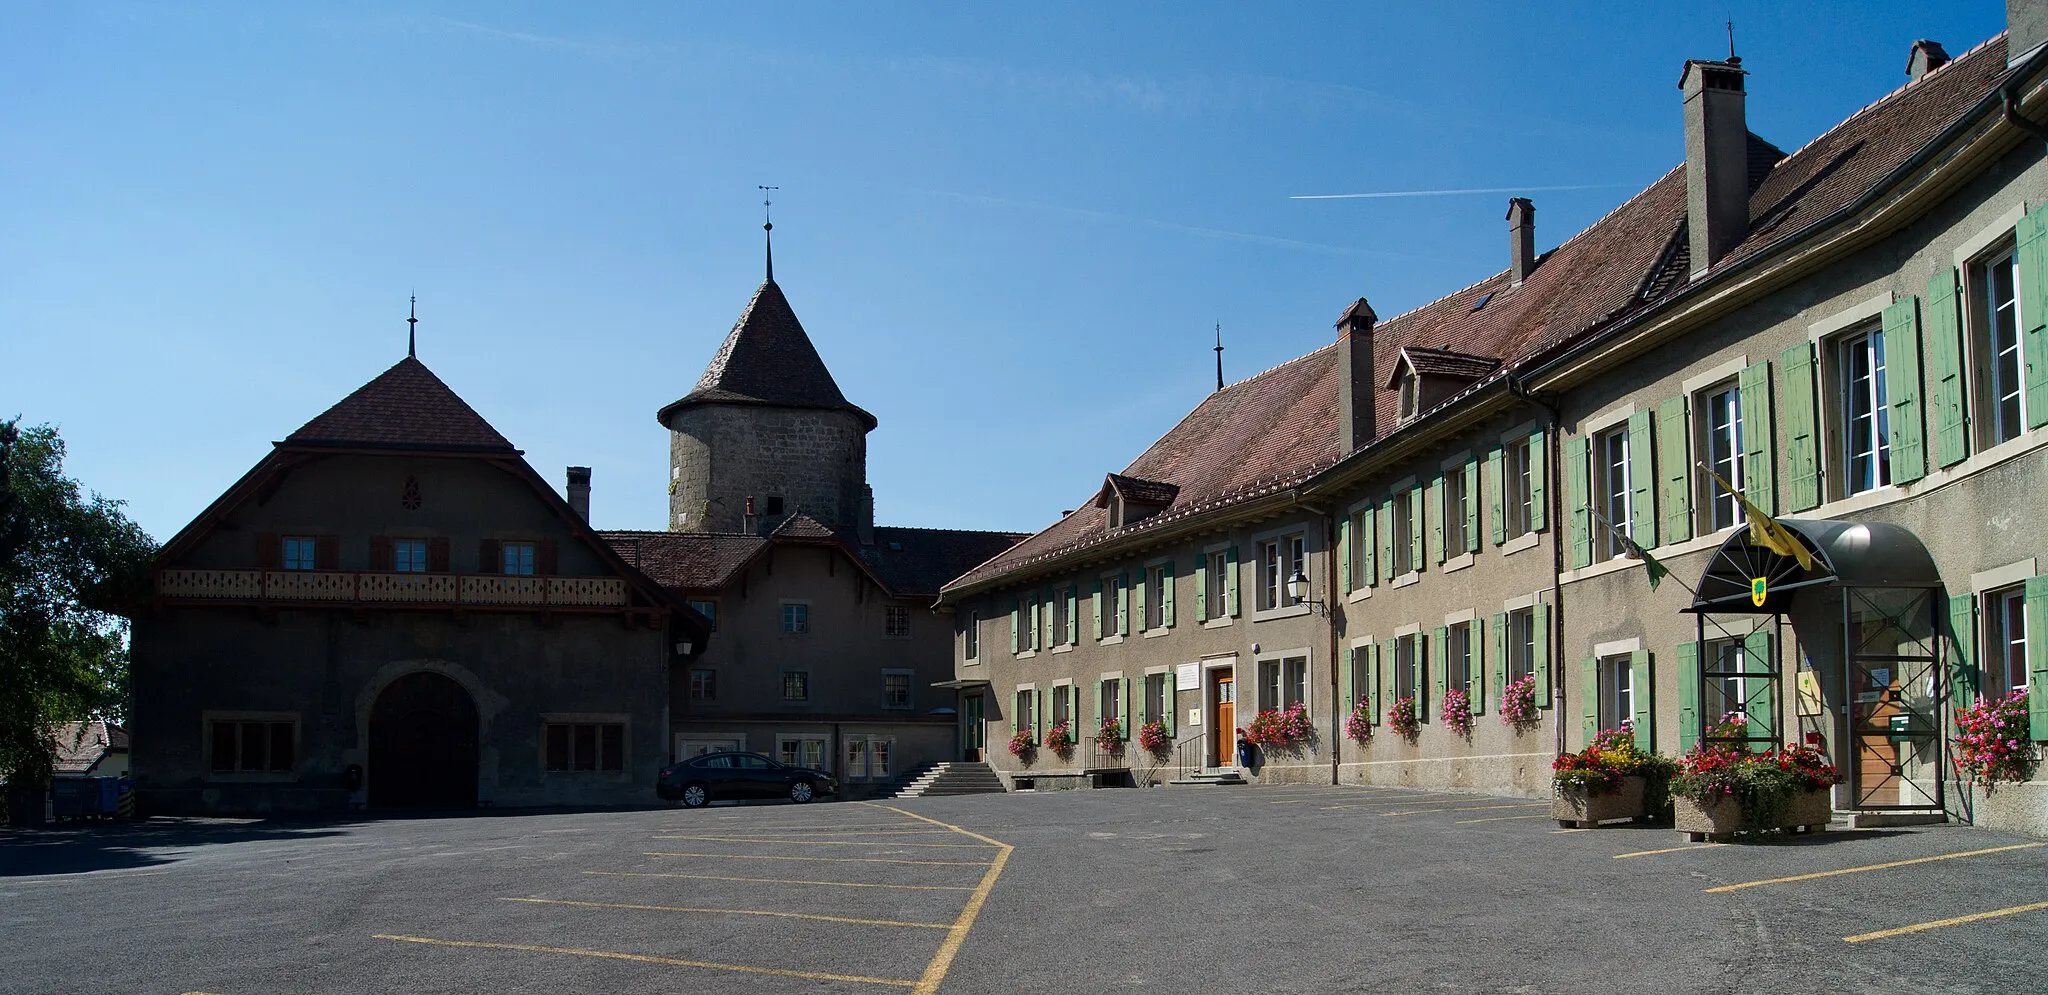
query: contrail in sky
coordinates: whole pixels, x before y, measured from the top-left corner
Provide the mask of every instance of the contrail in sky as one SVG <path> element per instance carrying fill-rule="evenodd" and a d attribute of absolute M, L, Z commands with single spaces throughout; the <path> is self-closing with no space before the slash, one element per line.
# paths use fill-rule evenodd
<path fill-rule="evenodd" d="M 1516 193 L 1536 191 L 1563 191 L 1614 188 L 1625 184 L 1585 184 L 1571 185 L 1497 188 L 1471 188 L 1392 191 L 1307 195 L 1291 195 L 1288 199 L 1305 200 L 1332 199 L 1372 199 L 1481 194 Z"/>

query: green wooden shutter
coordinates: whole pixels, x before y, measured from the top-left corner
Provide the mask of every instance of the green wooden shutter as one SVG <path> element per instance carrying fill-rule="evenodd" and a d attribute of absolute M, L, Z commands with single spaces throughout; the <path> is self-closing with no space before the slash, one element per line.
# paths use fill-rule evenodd
<path fill-rule="evenodd" d="M 1678 688 L 1679 739 L 1674 748 L 1681 751 L 1690 750 L 1700 742 L 1703 734 L 1699 706 L 1701 694 L 1701 677 L 1699 644 L 1695 642 L 1678 643 L 1676 656 Z"/>
<path fill-rule="evenodd" d="M 1133 695 L 1132 690 L 1132 681 L 1121 678 L 1118 682 L 1122 696 L 1122 709 L 1119 719 L 1121 738 L 1127 742 L 1134 736 L 1132 704 Z"/>
<path fill-rule="evenodd" d="M 1161 717 L 1169 741 L 1177 735 L 1177 714 L 1178 710 L 1177 687 L 1177 675 L 1170 670 L 1162 675 L 1163 690 L 1162 694 L 1164 713 Z"/>
<path fill-rule="evenodd" d="M 1116 597 L 1116 634 L 1121 635 L 1129 635 L 1132 630 L 1131 601 L 1132 597 L 1129 572 L 1118 574 Z"/>
<path fill-rule="evenodd" d="M 1753 736 L 1770 735 L 1774 741 L 1779 740 L 1782 727 L 1777 696 L 1776 663 L 1772 650 L 1772 633 L 1768 630 L 1757 630 L 1745 637 L 1743 645 L 1743 671 L 1746 677 L 1753 676 L 1759 678 L 1759 687 L 1753 690 L 1748 687 L 1749 681 L 1745 680 L 1746 711 L 1750 722 L 1749 734 Z"/>
<path fill-rule="evenodd" d="M 1367 647 L 1368 655 L 1367 687 L 1369 720 L 1375 725 L 1380 724 L 1382 714 L 1382 680 L 1381 676 L 1382 644 L 1374 643 Z M 1390 648 L 1385 655 L 1391 657 Z M 1393 644 L 1387 643 L 1388 648 Z"/>
<path fill-rule="evenodd" d="M 1078 601 L 1078 590 L 1077 585 L 1068 584 L 1065 589 L 1067 625 L 1066 640 L 1069 645 L 1077 644 L 1079 632 Z"/>
<path fill-rule="evenodd" d="M 1013 597 L 1010 618 L 1011 650 L 1014 656 L 1022 652 L 1022 627 L 1021 623 L 1022 605 L 1020 598 Z"/>
<path fill-rule="evenodd" d="M 1379 563 L 1377 558 L 1378 542 L 1378 510 L 1376 505 L 1368 504 L 1359 511 L 1358 524 L 1364 532 L 1359 538 L 1358 546 L 1362 562 L 1353 566 L 1361 580 L 1360 586 L 1372 586 L 1379 582 Z"/>
<path fill-rule="evenodd" d="M 1505 543 L 1505 484 L 1503 474 L 1503 451 L 1496 446 L 1487 456 L 1484 480 L 1490 528 L 1491 541 L 1495 546 Z"/>
<path fill-rule="evenodd" d="M 1353 568 L 1350 549 L 1351 524 L 1349 515 L 1342 515 L 1337 522 L 1337 555 L 1340 584 L 1339 593 L 1347 593 L 1355 589 L 1353 577 Z"/>
<path fill-rule="evenodd" d="M 1425 506 L 1434 506 L 1436 513 L 1429 529 L 1429 539 L 1434 561 L 1440 563 L 1448 558 L 1445 533 L 1447 522 L 1447 490 L 1443 474 L 1440 472 L 1432 477 L 1429 487 L 1429 495 Z"/>
<path fill-rule="evenodd" d="M 1170 628 L 1176 624 L 1175 613 L 1176 598 L 1175 593 L 1176 582 L 1174 564 L 1170 560 L 1161 566 L 1163 578 L 1161 614 L 1163 626 Z"/>
<path fill-rule="evenodd" d="M 1046 690 L 1040 689 L 1035 692 L 1033 714 L 1033 741 L 1041 744 L 1044 738 L 1046 719 Z"/>
<path fill-rule="evenodd" d="M 1691 484 L 1693 477 L 1688 450 L 1690 435 L 1687 425 L 1687 399 L 1683 394 L 1665 400 L 1658 408 L 1657 417 L 1658 426 L 1657 467 L 1661 481 L 1660 496 L 1661 522 L 1660 535 L 1664 543 L 1681 542 L 1692 538 L 1692 515 Z"/>
<path fill-rule="evenodd" d="M 1534 651 L 1533 670 L 1535 678 L 1535 694 L 1537 707 L 1545 709 L 1550 708 L 1554 704 L 1551 682 L 1551 668 L 1549 617 L 1549 605 L 1539 602 L 1531 607 Z"/>
<path fill-rule="evenodd" d="M 1057 644 L 1057 638 L 1064 633 L 1055 633 L 1054 626 L 1053 600 L 1056 595 L 1050 588 L 1041 590 L 1039 598 L 1039 611 L 1040 647 L 1048 649 Z"/>
<path fill-rule="evenodd" d="M 1429 673 L 1432 707 L 1439 707 L 1444 699 L 1448 684 L 1447 649 L 1448 626 L 1438 626 L 1433 630 L 1429 650 Z"/>
<path fill-rule="evenodd" d="M 1653 684 L 1654 674 L 1650 651 L 1638 650 L 1631 653 L 1633 724 L 1634 742 L 1644 752 L 1652 751 L 1655 745 L 1654 730 Z"/>
<path fill-rule="evenodd" d="M 1920 370 L 1917 298 L 1908 295 L 1884 309 L 1882 320 L 1891 449 L 1890 477 L 1895 484 L 1920 479 L 1926 470 Z"/>
<path fill-rule="evenodd" d="M 1484 714 L 1487 699 L 1486 680 L 1487 670 L 1482 620 L 1476 616 L 1468 622 L 1467 645 L 1471 665 L 1468 669 L 1468 695 L 1474 715 Z"/>
<path fill-rule="evenodd" d="M 1508 657 L 1506 643 L 1508 617 L 1506 613 L 1495 613 L 1492 617 L 1492 638 L 1490 642 L 1493 662 L 1489 672 L 1496 700 L 1504 701 L 1504 691 L 1507 681 Z"/>
<path fill-rule="evenodd" d="M 1104 680 L 1093 681 L 1092 695 L 1088 706 L 1089 722 L 1083 727 L 1080 718 L 1081 712 L 1077 706 L 1074 710 L 1074 730 L 1077 739 L 1091 739 L 1099 730 L 1105 717 L 1102 713 L 1101 704 L 1103 697 Z"/>
<path fill-rule="evenodd" d="M 1136 570 L 1135 581 L 1130 587 L 1129 631 L 1135 633 L 1145 632 L 1148 624 L 1150 567 Z"/>
<path fill-rule="evenodd" d="M 2033 637 L 2034 632 L 2048 634 L 2048 575 L 2028 579 L 2025 583 L 2024 592 L 2027 627 L 2030 634 L 2026 648 L 2029 679 L 2030 738 L 2036 741 L 2048 740 L 2048 638 Z"/>
<path fill-rule="evenodd" d="M 1100 577 L 1093 582 L 1091 592 L 1092 614 L 1092 628 L 1093 638 L 1099 641 L 1104 637 L 1104 601 L 1103 582 Z"/>
<path fill-rule="evenodd" d="M 1393 542 L 1395 532 L 1394 525 L 1394 497 L 1389 497 L 1381 506 L 1376 516 L 1381 562 L 1385 565 L 1387 578 L 1391 582 L 1396 576 L 1396 560 L 1394 555 Z"/>
<path fill-rule="evenodd" d="M 1950 634 L 1953 645 L 1953 653 L 1949 667 L 1951 707 L 1959 709 L 1975 703 L 1980 682 L 1975 642 L 1977 599 L 1970 594 L 1948 598 Z"/>
<path fill-rule="evenodd" d="M 1629 531 L 1631 539 L 1647 550 L 1658 546 L 1655 497 L 1656 467 L 1652 417 L 1649 408 L 1632 413 L 1628 420 L 1629 483 L 1631 499 Z"/>
<path fill-rule="evenodd" d="M 1776 458 L 1770 365 L 1767 361 L 1746 366 L 1738 376 L 1738 399 L 1741 423 L 1742 473 L 1741 490 L 1750 501 L 1765 512 L 1775 514 L 1774 479 Z"/>
<path fill-rule="evenodd" d="M 1546 431 L 1538 428 L 1529 437 L 1529 453 L 1528 457 L 1531 501 L 1530 516 L 1530 531 L 1541 531 L 1547 527 L 1547 491 L 1546 484 L 1549 458 Z"/>
<path fill-rule="evenodd" d="M 1480 546 L 1479 521 L 1480 488 L 1481 484 L 1478 461 L 1468 460 L 1461 469 L 1463 480 L 1464 507 L 1463 512 L 1464 536 L 1464 548 L 1461 552 L 1476 553 Z"/>
<path fill-rule="evenodd" d="M 1195 560 L 1195 573 L 1194 586 L 1197 597 L 1196 604 L 1196 622 L 1201 623 L 1208 621 L 1208 604 L 1207 600 L 1208 580 L 1208 562 L 1210 557 L 1207 552 L 1197 553 Z"/>
<path fill-rule="evenodd" d="M 2022 334 L 2023 382 L 2028 425 L 2034 428 L 2048 423 L 2048 206 L 2042 206 L 2026 214 L 2016 226 L 2017 264 L 2020 286 L 2020 317 L 2024 324 Z M 2036 738 L 2044 738 L 2036 727 Z"/>
<path fill-rule="evenodd" d="M 1358 654 L 1358 649 L 1354 646 L 1342 655 L 1339 662 L 1339 684 L 1342 695 L 1342 713 L 1347 717 L 1356 702 L 1356 687 L 1355 658 Z"/>
<path fill-rule="evenodd" d="M 1926 355 L 1926 382 L 1930 396 L 1928 413 L 1935 465 L 1945 467 L 1960 461 L 1968 455 L 1966 383 L 1961 336 L 1959 273 L 1955 268 L 1942 268 L 1931 278 L 1923 305 L 1923 333 Z"/>
<path fill-rule="evenodd" d="M 1809 510 L 1821 504 L 1821 473 L 1815 375 L 1816 367 L 1813 344 L 1803 341 L 1786 350 L 1781 358 L 1784 377 L 1784 410 L 1788 471 L 1788 508 L 1794 512 Z M 1745 435 L 1752 435 L 1749 425 L 1744 425 Z"/>
<path fill-rule="evenodd" d="M 1592 558 L 1591 508 L 1589 494 L 1590 440 L 1583 435 L 1565 441 L 1565 469 L 1571 551 L 1569 563 L 1574 569 L 1589 566 Z"/>
<path fill-rule="evenodd" d="M 1425 562 L 1424 542 L 1426 531 L 1424 488 L 1419 485 L 1410 489 L 1407 494 L 1411 521 L 1410 549 L 1411 569 L 1419 571 Z"/>
<path fill-rule="evenodd" d="M 1231 617 L 1238 617 L 1240 613 L 1239 604 L 1239 584 L 1240 576 L 1238 551 L 1236 546 L 1231 546 L 1226 549 L 1225 558 L 1226 580 L 1225 589 L 1226 614 Z"/>
<path fill-rule="evenodd" d="M 1600 731 L 1599 714 L 1599 700 L 1600 686 L 1598 670 L 1599 664 L 1597 657 L 1587 657 L 1582 662 L 1582 748 L 1591 744 Z"/>

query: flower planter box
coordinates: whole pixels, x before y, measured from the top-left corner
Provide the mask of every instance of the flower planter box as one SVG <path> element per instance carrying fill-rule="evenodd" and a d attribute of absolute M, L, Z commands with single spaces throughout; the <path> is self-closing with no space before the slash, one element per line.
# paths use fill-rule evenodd
<path fill-rule="evenodd" d="M 1734 832 L 1759 829 L 1779 829 L 1799 833 L 1825 830 L 1832 815 L 1831 792 L 1828 788 L 1795 793 L 1787 804 L 1782 819 L 1770 826 L 1745 827 L 1743 805 L 1731 798 L 1717 798 L 1703 806 L 1683 796 L 1674 797 L 1674 828 L 1695 843 L 1710 839 L 1724 843 Z"/>
<path fill-rule="evenodd" d="M 1641 819 L 1645 814 L 1645 778 L 1638 776 L 1626 776 L 1617 790 L 1594 795 L 1582 787 L 1555 787 L 1552 803 L 1552 816 L 1563 828 L 1594 828 L 1604 821 Z"/>

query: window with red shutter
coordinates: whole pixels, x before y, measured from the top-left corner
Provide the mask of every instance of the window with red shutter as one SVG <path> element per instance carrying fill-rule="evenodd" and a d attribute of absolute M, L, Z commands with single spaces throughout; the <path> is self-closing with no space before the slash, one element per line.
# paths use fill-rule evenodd
<path fill-rule="evenodd" d="M 479 540 L 478 573 L 495 574 L 501 572 L 501 545 L 498 539 L 487 538 Z"/>
<path fill-rule="evenodd" d="M 334 535 L 321 535 L 315 537 L 315 570 L 339 570 L 339 537 Z"/>
<path fill-rule="evenodd" d="M 281 559 L 281 540 L 278 534 L 265 532 L 256 534 L 256 562 L 259 569 L 278 569 Z"/>
<path fill-rule="evenodd" d="M 445 573 L 451 571 L 450 560 L 450 546 L 448 537 L 431 537 L 428 541 L 428 571 L 435 573 Z"/>
<path fill-rule="evenodd" d="M 394 569 L 394 540 L 388 536 L 372 536 L 369 542 L 369 569 L 373 571 L 390 571 Z"/>
<path fill-rule="evenodd" d="M 549 576 L 555 575 L 558 570 L 558 553 L 556 541 L 551 540 L 541 540 L 536 544 L 535 567 L 535 572 L 540 575 Z"/>

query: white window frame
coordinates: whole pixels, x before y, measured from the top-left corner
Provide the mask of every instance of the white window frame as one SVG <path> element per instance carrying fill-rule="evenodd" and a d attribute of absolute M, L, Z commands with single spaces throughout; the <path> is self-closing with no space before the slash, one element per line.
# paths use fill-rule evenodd
<path fill-rule="evenodd" d="M 978 609 L 968 609 L 963 612 L 962 627 L 961 625 L 963 661 L 978 661 L 981 640 L 979 630 L 981 618 Z"/>
<path fill-rule="evenodd" d="M 2023 343 L 2025 326 L 2016 248 L 2007 237 L 2003 242 L 1964 265 L 1966 352 L 1971 397 L 1966 402 L 1973 416 L 1972 451 L 1980 451 L 2019 438 L 2027 433 L 2026 368 Z M 2001 271 L 2010 278 L 2011 342 L 2005 349 L 1998 340 L 1999 323 L 1993 315 L 1996 305 L 1992 275 Z M 2008 384 L 2001 360 L 2009 351 L 2013 362 Z M 2009 395 L 2014 403 L 2009 425 L 2003 401 Z"/>
<path fill-rule="evenodd" d="M 1470 478 L 1477 475 L 1477 464 L 1472 463 L 1469 453 L 1461 453 L 1444 461 L 1441 467 L 1439 513 L 1442 517 L 1444 539 L 1442 553 L 1448 570 L 1451 563 L 1468 552 L 1469 538 L 1465 533 L 1468 510 L 1473 497 L 1474 481 Z M 1476 523 L 1482 525 L 1477 516 L 1471 516 Z"/>
<path fill-rule="evenodd" d="M 1694 430 L 1693 447 L 1698 459 L 1740 492 L 1745 488 L 1743 442 L 1748 427 L 1743 424 L 1739 379 L 1736 375 L 1697 388 L 1688 399 Z M 1695 530 L 1698 535 L 1706 535 L 1736 527 L 1744 522 L 1739 503 L 1710 478 L 1702 474 L 1688 473 L 1693 480 Z M 1729 449 L 1728 460 L 1717 457 L 1717 446 L 1725 441 Z M 1717 419 L 1728 419 L 1717 426 Z"/>
<path fill-rule="evenodd" d="M 831 772 L 830 759 L 830 737 L 812 734 L 787 734 L 777 733 L 776 738 L 776 758 L 787 765 Z M 816 746 L 818 762 L 812 764 L 808 755 L 810 746 Z M 796 756 L 794 761 L 790 760 L 791 755 Z"/>
<path fill-rule="evenodd" d="M 392 571 L 400 573 L 424 573 L 428 571 L 428 543 L 427 539 L 398 537 L 392 539 Z"/>
<path fill-rule="evenodd" d="M 1883 326 L 1873 320 L 1823 340 L 1823 397 L 1828 445 L 1824 465 L 1831 461 L 1836 469 L 1827 474 L 1827 485 L 1835 498 L 1846 498 L 1883 489 L 1891 485 L 1888 399 L 1885 366 L 1871 361 L 1867 383 L 1859 387 L 1850 364 L 1857 352 L 1867 361 L 1876 360 L 1875 353 L 1882 349 Z M 1852 405 L 1859 401 L 1870 403 L 1871 448 L 1866 455 L 1859 455 L 1859 442 L 1851 416 Z M 1867 484 L 1851 478 L 1859 458 L 1872 460 Z"/>
<path fill-rule="evenodd" d="M 1502 440 L 1501 472 L 1502 476 L 1504 535 L 1505 541 L 1511 543 L 1524 536 L 1533 534 L 1533 461 L 1541 456 L 1535 451 L 1530 438 L 1533 428 Z"/>
<path fill-rule="evenodd" d="M 1543 662 L 1537 660 L 1535 650 L 1536 640 L 1534 603 L 1508 608 L 1505 612 L 1507 630 L 1502 637 L 1507 659 L 1503 664 L 1508 682 L 1532 676 Z M 1519 627 L 1522 631 L 1521 636 L 1516 632 Z"/>
<path fill-rule="evenodd" d="M 531 541 L 520 540 L 500 542 L 500 573 L 509 576 L 534 576 L 537 568 L 537 543 Z"/>
<path fill-rule="evenodd" d="M 1228 589 L 1231 582 L 1227 548 L 1219 546 L 1207 549 L 1202 552 L 1205 562 L 1205 588 L 1200 594 L 1204 601 L 1204 617 L 1208 624 L 1228 624 L 1230 620 L 1228 612 Z"/>
<path fill-rule="evenodd" d="M 718 669 L 711 667 L 690 667 L 688 673 L 688 693 L 690 701 L 717 701 Z M 709 694 L 700 694 L 699 674 L 708 678 Z"/>
<path fill-rule="evenodd" d="M 1614 532 L 1632 537 L 1634 472 L 1633 445 L 1627 423 L 1597 431 L 1592 437 L 1591 484 L 1597 516 L 1592 525 L 1597 563 L 1625 557 L 1628 552 Z M 1602 519 L 1612 526 L 1612 530 L 1600 524 Z M 1617 443 L 1619 459 L 1615 460 Z"/>
<path fill-rule="evenodd" d="M 1389 576 L 1397 579 L 1419 573 L 1421 564 L 1415 561 L 1413 553 L 1416 530 L 1424 524 L 1417 521 L 1412 513 L 1417 505 L 1410 495 L 1419 485 L 1411 481 L 1407 486 L 1394 489 L 1389 498 L 1390 518 L 1388 524 L 1392 561 L 1387 567 Z"/>
<path fill-rule="evenodd" d="M 2027 651 L 2030 639 L 2037 637 L 2029 629 L 2023 583 L 1982 592 L 1979 607 L 1981 620 L 1979 645 L 1980 691 L 1984 697 L 1999 696 L 2016 689 L 2031 687 Z M 2019 629 L 2016 640 L 2008 628 L 2009 612 L 2017 615 Z M 2012 681 L 2014 668 L 2009 653 L 2018 653 L 2017 674 L 2019 681 Z"/>
<path fill-rule="evenodd" d="M 1598 690 L 1599 697 L 1596 709 L 1596 723 L 1600 730 L 1617 729 L 1625 722 L 1632 723 L 1635 715 L 1635 694 L 1637 690 L 1633 686 L 1633 655 L 1629 652 L 1599 655 L 1597 664 Z"/>
<path fill-rule="evenodd" d="M 304 726 L 300 713 L 285 711 L 220 711 L 208 710 L 202 712 L 200 719 L 203 779 L 212 782 L 284 782 L 297 780 L 299 771 L 305 767 Z M 242 734 L 241 723 L 263 723 L 267 726 L 275 724 L 290 724 L 292 728 L 293 760 L 290 771 L 268 770 L 269 744 L 265 744 L 266 765 L 264 770 L 245 770 L 240 768 Z M 217 722 L 237 723 L 237 768 L 231 771 L 217 771 L 213 769 L 214 753 L 213 725 Z"/>
<path fill-rule="evenodd" d="M 811 604 L 810 600 L 798 599 L 781 599 L 779 603 L 779 611 L 780 633 L 785 636 L 800 636 L 809 634 L 810 630 L 808 615 Z M 792 609 L 797 609 L 793 614 Z"/>

